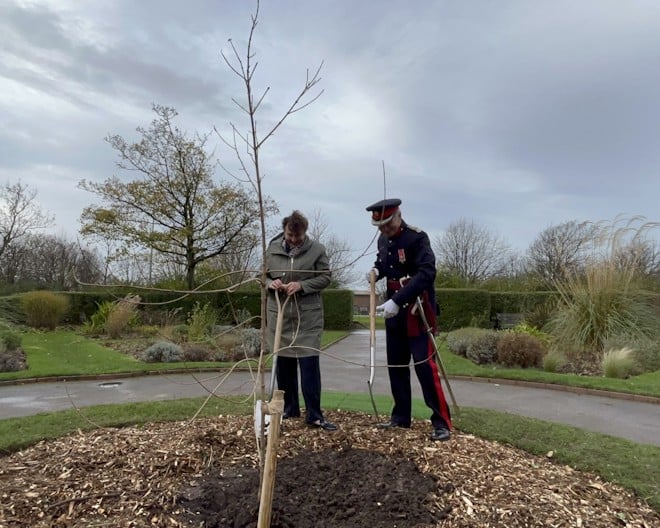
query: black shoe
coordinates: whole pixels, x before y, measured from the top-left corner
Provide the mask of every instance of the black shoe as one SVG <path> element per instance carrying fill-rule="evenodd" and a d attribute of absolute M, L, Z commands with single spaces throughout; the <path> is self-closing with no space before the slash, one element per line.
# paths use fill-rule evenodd
<path fill-rule="evenodd" d="M 434 428 L 430 436 L 431 440 L 436 441 L 448 441 L 451 435 L 450 431 L 446 428 L 442 427 Z"/>
<path fill-rule="evenodd" d="M 307 422 L 307 425 L 311 427 L 318 428 L 328 431 L 334 431 L 338 429 L 338 427 L 333 423 L 329 422 L 325 420 L 316 420 L 318 421 L 311 422 Z"/>
<path fill-rule="evenodd" d="M 410 428 L 410 425 L 400 423 L 396 422 L 390 420 L 390 421 L 382 423 L 377 424 L 375 428 L 382 429 L 403 428 Z"/>
<path fill-rule="evenodd" d="M 300 414 L 290 414 L 285 412 L 285 413 L 282 414 L 282 418 L 285 419 L 295 418 L 300 417 Z"/>

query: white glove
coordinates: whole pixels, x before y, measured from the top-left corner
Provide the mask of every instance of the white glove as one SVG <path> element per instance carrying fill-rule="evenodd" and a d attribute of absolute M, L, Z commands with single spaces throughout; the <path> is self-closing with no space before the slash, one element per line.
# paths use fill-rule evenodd
<path fill-rule="evenodd" d="M 382 314 L 385 319 L 393 317 L 397 315 L 399 311 L 399 306 L 392 300 L 390 299 L 381 305 L 377 306 L 376 311 L 378 312 L 382 312 Z"/>
<path fill-rule="evenodd" d="M 374 279 L 377 279 L 379 274 L 378 269 L 374 267 L 366 274 L 366 279 L 367 283 L 371 284 L 371 275 L 373 272 L 374 276 Z"/>

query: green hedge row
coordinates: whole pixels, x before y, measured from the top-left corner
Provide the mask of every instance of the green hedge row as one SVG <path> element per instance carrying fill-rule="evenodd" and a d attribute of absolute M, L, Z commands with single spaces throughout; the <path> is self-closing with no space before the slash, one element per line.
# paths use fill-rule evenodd
<path fill-rule="evenodd" d="M 436 289 L 440 309 L 439 326 L 440 331 L 449 331 L 468 326 L 489 328 L 496 313 L 529 313 L 556 296 L 556 292 L 492 292 L 474 289 Z M 188 314 L 198 301 L 201 305 L 208 303 L 227 316 L 245 309 L 253 316 L 260 316 L 261 291 L 256 290 L 216 293 L 201 292 L 187 295 L 168 292 L 146 292 L 132 290 L 139 294 L 144 304 L 143 309 L 150 311 L 170 311 L 180 308 L 181 313 Z M 327 289 L 322 292 L 326 329 L 347 330 L 351 327 L 353 316 L 353 292 L 349 290 Z M 119 299 L 131 291 L 126 288 L 85 292 L 63 292 L 71 299 L 71 307 L 65 323 L 78 324 L 91 316 L 102 302 Z M 0 298 L 0 317 L 19 323 L 26 321 L 20 306 L 20 293 Z"/>
<path fill-rule="evenodd" d="M 557 293 L 548 291 L 538 292 L 492 292 L 474 289 L 436 289 L 436 295 L 440 310 L 439 327 L 440 331 L 450 331 L 467 326 L 476 327 L 490 327 L 496 313 L 527 313 L 532 312 L 552 299 L 556 298 Z"/>
<path fill-rule="evenodd" d="M 208 303 L 228 318 L 242 310 L 246 310 L 253 316 L 260 316 L 261 291 L 260 290 L 216 293 L 201 292 L 187 295 L 168 292 L 148 292 L 125 289 L 114 288 L 107 290 L 84 292 L 61 292 L 70 298 L 70 308 L 64 322 L 71 324 L 78 324 L 90 318 L 104 301 L 115 301 L 130 293 L 139 295 L 143 304 L 141 309 L 148 312 L 169 311 L 180 309 L 180 313 L 184 315 L 190 312 L 198 302 L 202 305 Z M 353 315 L 353 292 L 349 290 L 328 289 L 323 291 L 324 317 L 325 328 L 335 330 L 347 330 L 351 327 Z M 20 302 L 21 294 L 0 297 L 0 317 L 15 323 L 25 323 L 25 317 Z M 259 326 L 258 322 L 253 326 Z"/>

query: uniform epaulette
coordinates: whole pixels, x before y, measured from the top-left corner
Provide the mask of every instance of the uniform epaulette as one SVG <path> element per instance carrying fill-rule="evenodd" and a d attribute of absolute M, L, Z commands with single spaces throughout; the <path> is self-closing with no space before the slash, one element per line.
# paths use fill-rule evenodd
<path fill-rule="evenodd" d="M 419 232 L 423 232 L 421 231 L 423 230 L 418 227 L 408 224 L 407 223 L 407 227 L 412 230 L 419 233 Z"/>

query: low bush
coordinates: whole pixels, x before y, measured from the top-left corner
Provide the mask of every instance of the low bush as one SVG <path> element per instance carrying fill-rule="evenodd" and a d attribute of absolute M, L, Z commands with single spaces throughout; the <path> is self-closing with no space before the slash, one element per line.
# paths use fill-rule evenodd
<path fill-rule="evenodd" d="M 465 327 L 449 332 L 447 335 L 446 342 L 448 347 L 451 352 L 462 357 L 466 357 L 467 348 L 474 336 L 481 332 L 480 328 Z"/>
<path fill-rule="evenodd" d="M 114 304 L 107 317 L 104 328 L 107 333 L 111 338 L 116 339 L 128 330 L 128 328 L 137 324 L 138 319 L 137 308 L 141 297 L 128 295 Z"/>
<path fill-rule="evenodd" d="M 194 344 L 188 344 L 183 347 L 183 358 L 185 361 L 196 362 L 201 362 L 208 361 L 211 356 L 210 350 L 202 346 Z"/>
<path fill-rule="evenodd" d="M 36 328 L 46 328 L 52 330 L 56 328 L 68 311 L 69 307 L 69 297 L 48 291 L 34 291 L 25 293 L 21 297 L 21 302 L 22 308 L 26 316 L 26 325 Z"/>
<path fill-rule="evenodd" d="M 115 303 L 111 301 L 104 301 L 100 303 L 96 303 L 97 309 L 90 317 L 89 322 L 86 326 L 86 332 L 100 334 L 104 329 L 107 321 L 114 307 Z"/>
<path fill-rule="evenodd" d="M 141 325 L 136 329 L 139 334 L 144 337 L 153 337 L 157 336 L 160 332 L 160 327 L 153 325 Z"/>
<path fill-rule="evenodd" d="M 551 350 L 542 358 L 542 364 L 544 371 L 549 372 L 558 372 L 562 370 L 568 361 L 565 354 L 558 350 Z"/>
<path fill-rule="evenodd" d="M 466 350 L 466 357 L 477 364 L 488 364 L 496 361 L 497 353 L 497 344 L 501 333 L 493 330 L 477 329 L 478 331 L 471 338 Z"/>
<path fill-rule="evenodd" d="M 16 350 L 20 348 L 22 343 L 22 336 L 17 332 L 10 330 L 0 331 L 0 341 L 4 344 L 6 351 L 12 351 Z"/>
<path fill-rule="evenodd" d="M 521 323 L 512 328 L 512 331 L 520 334 L 524 334 L 532 336 L 537 339 L 542 343 L 546 350 L 550 348 L 552 341 L 552 336 L 549 334 L 538 329 L 538 328 L 527 323 Z"/>
<path fill-rule="evenodd" d="M 0 346 L 0 372 L 15 372 L 27 369 L 27 363 L 26 356 L 23 350 L 19 349 L 9 350 L 4 349 L 4 344 Z"/>
<path fill-rule="evenodd" d="M 259 356 L 261 347 L 261 330 L 254 328 L 243 328 L 238 330 L 239 338 L 240 336 L 240 344 L 234 351 L 234 356 L 236 359 L 243 358 L 253 358 Z"/>
<path fill-rule="evenodd" d="M 203 305 L 196 301 L 192 311 L 188 315 L 187 319 L 188 327 L 188 337 L 189 341 L 194 342 L 202 341 L 209 337 L 214 326 L 217 320 L 217 313 L 208 302 Z"/>
<path fill-rule="evenodd" d="M 633 351 L 632 349 L 626 347 L 618 349 L 611 349 L 604 353 L 601 363 L 602 371 L 605 376 L 609 378 L 627 378 L 633 373 L 635 366 Z"/>
<path fill-rule="evenodd" d="M 189 331 L 189 327 L 185 324 L 181 324 L 174 326 L 171 330 L 172 339 L 178 343 L 182 343 L 188 340 Z"/>
<path fill-rule="evenodd" d="M 142 360 L 149 363 L 160 362 L 178 362 L 183 360 L 184 354 L 182 347 L 174 343 L 162 341 L 163 342 L 158 342 L 152 345 L 142 353 Z"/>
<path fill-rule="evenodd" d="M 654 339 L 641 335 L 631 336 L 633 335 L 620 335 L 610 337 L 605 341 L 604 350 L 628 348 L 632 349 L 637 373 L 660 371 L 660 340 Z"/>
<path fill-rule="evenodd" d="M 540 366 L 545 351 L 545 347 L 539 339 L 531 335 L 526 334 L 513 331 L 507 331 L 502 334 L 497 343 L 497 362 L 506 366 L 523 368 L 536 367 Z"/>

